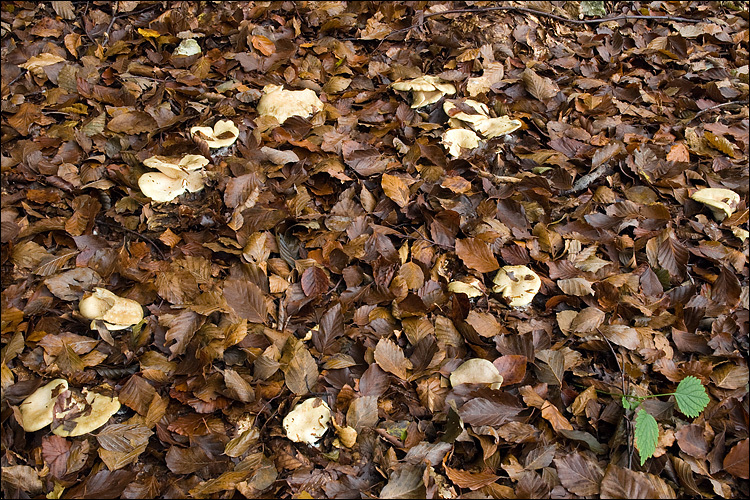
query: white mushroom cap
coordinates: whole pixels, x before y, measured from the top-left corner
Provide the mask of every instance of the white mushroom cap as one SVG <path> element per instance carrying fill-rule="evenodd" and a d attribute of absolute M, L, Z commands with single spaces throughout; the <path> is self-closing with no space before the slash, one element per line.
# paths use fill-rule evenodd
<path fill-rule="evenodd" d="M 517 266 L 505 266 L 499 270 L 493 281 L 497 285 L 493 288 L 493 292 L 501 294 L 507 300 L 509 305 L 513 307 L 523 307 L 531 303 L 534 297 L 541 287 L 541 280 L 537 274 L 526 266 L 519 265 Z"/>
<path fill-rule="evenodd" d="M 195 39 L 186 39 L 182 41 L 172 54 L 178 56 L 190 56 L 202 53 L 200 46 Z"/>
<path fill-rule="evenodd" d="M 492 388 L 499 388 L 503 382 L 503 378 L 494 364 L 488 360 L 479 358 L 474 358 L 465 362 L 450 374 L 450 382 L 453 387 L 463 384 L 492 384 Z"/>
<path fill-rule="evenodd" d="M 120 297 L 108 290 L 102 288 L 96 287 L 93 294 L 83 298 L 79 303 L 79 309 L 82 315 L 88 319 L 104 321 L 108 329 L 113 330 L 123 329 L 138 323 L 143 319 L 143 310 L 141 305 L 137 301 Z M 95 324 L 92 320 L 92 329 L 96 329 Z"/>
<path fill-rule="evenodd" d="M 448 290 L 455 293 L 464 293 L 470 298 L 483 296 L 486 292 L 486 289 L 483 283 L 475 277 L 469 276 L 455 281 L 451 281 L 448 285 Z"/>
<path fill-rule="evenodd" d="M 239 130 L 232 120 L 218 120 L 213 128 L 209 127 L 192 127 L 190 130 L 191 136 L 199 132 L 205 136 L 208 144 L 209 148 L 219 148 L 229 146 L 235 142 L 239 135 Z"/>
<path fill-rule="evenodd" d="M 419 108 L 436 102 L 445 95 L 452 95 L 456 93 L 456 89 L 452 84 L 443 81 L 439 78 L 434 76 L 427 75 L 411 80 L 393 83 L 391 87 L 397 90 L 406 91 L 413 90 L 413 102 L 410 108 Z"/>
<path fill-rule="evenodd" d="M 153 156 L 143 161 L 144 165 L 158 170 L 168 176 L 174 178 L 178 178 L 183 174 L 187 172 L 192 172 L 199 171 L 210 162 L 207 158 L 201 155 L 188 154 L 180 158 L 160 156 L 159 155 Z"/>
<path fill-rule="evenodd" d="M 715 218 L 720 221 L 726 217 L 730 217 L 740 202 L 740 195 L 731 190 L 720 188 L 705 188 L 697 191 L 690 196 L 694 200 L 704 204 L 710 207 Z"/>
<path fill-rule="evenodd" d="M 449 112 L 457 107 L 453 102 L 447 101 L 443 104 L 443 108 L 446 113 L 450 117 L 474 124 L 487 119 L 489 115 L 489 110 L 485 104 L 467 98 L 463 103 L 474 109 L 478 114 L 469 114 L 461 111 L 453 115 Z"/>
<path fill-rule="evenodd" d="M 25 399 L 18 407 L 22 418 L 20 424 L 26 432 L 34 432 L 52 423 L 53 419 L 54 406 L 57 399 L 57 395 L 68 389 L 68 382 L 63 379 L 56 379 L 39 388 Z M 53 392 L 57 387 L 59 389 L 53 397 Z"/>
<path fill-rule="evenodd" d="M 295 116 L 308 117 L 317 111 L 321 111 L 324 107 L 323 103 L 318 97 L 313 90 L 307 89 L 296 91 L 285 90 L 281 85 L 266 85 L 263 90 L 264 94 L 260 99 L 257 108 L 259 115 L 264 116 L 272 116 L 276 118 L 279 124 L 283 124 L 290 117 Z"/>
<path fill-rule="evenodd" d="M 70 420 L 77 424 L 72 430 L 65 430 L 63 425 L 56 427 L 52 432 L 57 435 L 63 437 L 71 437 L 83 435 L 96 429 L 106 424 L 110 417 L 120 409 L 120 403 L 117 397 L 110 397 L 94 392 L 84 388 L 82 391 L 86 401 L 91 407 L 91 411 L 88 415 L 82 414 Z M 57 414 L 57 418 L 63 418 L 71 412 L 84 410 L 85 405 L 81 402 L 76 401 L 71 408 Z"/>
<path fill-rule="evenodd" d="M 459 129 L 448 129 L 443 135 L 442 142 L 448 149 L 448 153 L 455 158 L 459 157 L 463 149 L 475 149 L 479 144 L 479 137 L 472 130 L 457 128 Z"/>
<path fill-rule="evenodd" d="M 474 124 L 474 128 L 487 138 L 492 138 L 508 134 L 522 127 L 523 123 L 519 120 L 511 119 L 507 116 L 503 116 L 495 118 L 487 118 Z"/>
<path fill-rule="evenodd" d="M 331 415 L 330 409 L 327 404 L 318 398 L 311 398 L 299 404 L 284 418 L 282 423 L 288 438 L 295 442 L 301 442 L 314 446 L 327 430 Z"/>

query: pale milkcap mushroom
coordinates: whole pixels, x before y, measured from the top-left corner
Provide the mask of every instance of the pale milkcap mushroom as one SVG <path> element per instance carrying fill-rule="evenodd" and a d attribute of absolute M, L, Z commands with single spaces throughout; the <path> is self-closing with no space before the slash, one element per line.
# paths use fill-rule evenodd
<path fill-rule="evenodd" d="M 263 90 L 263 94 L 258 104 L 257 109 L 260 116 L 271 116 L 276 118 L 279 124 L 283 124 L 287 119 L 293 116 L 300 116 L 306 118 L 318 111 L 323 110 L 324 105 L 313 90 L 309 89 L 294 91 L 285 90 L 282 85 L 266 85 Z"/>
<path fill-rule="evenodd" d="M 514 266 L 505 266 L 499 270 L 493 281 L 495 285 L 493 288 L 493 292 L 501 294 L 508 302 L 511 307 L 524 307 L 531 303 L 534 297 L 541 287 L 541 280 L 537 274 L 526 266 L 520 265 Z"/>
<path fill-rule="evenodd" d="M 474 358 L 465 362 L 450 374 L 450 382 L 453 387 L 463 384 L 490 384 L 491 389 L 498 389 L 502 385 L 503 379 L 496 366 L 488 360 L 480 358 Z"/>
<path fill-rule="evenodd" d="M 448 153 L 455 158 L 459 157 L 463 149 L 470 150 L 479 146 L 479 137 L 471 130 L 458 128 L 456 129 L 450 129 L 445 132 L 442 137 L 442 144 L 448 148 Z"/>
<path fill-rule="evenodd" d="M 200 155 L 189 154 L 179 159 L 160 156 L 153 156 L 143 161 L 144 165 L 159 170 L 159 172 L 149 172 L 142 175 L 138 181 L 139 187 L 144 194 L 156 202 L 170 202 L 185 192 L 198 192 L 204 188 L 203 168 L 208 164 L 208 159 Z"/>
<path fill-rule="evenodd" d="M 697 191 L 690 196 L 693 200 L 708 205 L 717 221 L 721 221 L 726 217 L 730 217 L 734 212 L 740 202 L 740 195 L 731 190 L 720 188 L 705 188 Z"/>
<path fill-rule="evenodd" d="M 140 322 L 143 318 L 143 310 L 141 304 L 134 300 L 120 297 L 108 290 L 101 288 L 95 287 L 93 294 L 84 297 L 79 304 L 79 312 L 86 318 L 92 320 L 91 329 L 96 329 L 95 320 L 103 320 L 105 325 L 109 330 L 119 330 L 127 328 Z"/>
<path fill-rule="evenodd" d="M 474 109 L 479 114 L 471 114 L 460 111 L 451 115 L 452 110 L 458 107 L 453 103 L 447 100 L 443 106 L 445 112 L 450 116 L 453 121 L 460 120 L 464 122 L 470 123 L 473 128 L 488 139 L 508 134 L 518 129 L 522 126 L 522 122 L 505 116 L 494 118 L 489 118 L 489 110 L 485 104 L 467 98 L 463 103 Z"/>
<path fill-rule="evenodd" d="M 218 120 L 213 128 L 209 127 L 192 127 L 190 130 L 191 136 L 199 132 L 204 136 L 209 148 L 215 149 L 229 146 L 235 142 L 239 135 L 239 129 L 232 120 Z"/>
<path fill-rule="evenodd" d="M 63 379 L 56 379 L 39 388 L 25 399 L 18 407 L 21 415 L 21 425 L 26 432 L 33 432 L 39 430 L 52 423 L 57 395 L 68 389 L 68 382 Z"/>
<path fill-rule="evenodd" d="M 330 409 L 327 404 L 318 398 L 310 398 L 299 404 L 284 418 L 282 424 L 288 438 L 295 442 L 301 442 L 314 447 L 327 430 L 331 417 Z"/>
<path fill-rule="evenodd" d="M 89 390 L 85 387 L 82 391 L 85 400 L 91 408 L 88 414 L 84 411 L 86 405 L 81 401 L 75 401 L 70 408 L 55 415 L 59 418 L 65 418 L 65 416 L 73 412 L 83 412 L 82 414 L 69 420 L 76 423 L 75 427 L 69 430 L 65 430 L 66 425 L 61 425 L 55 428 L 52 432 L 57 435 L 63 437 L 70 437 L 79 436 L 90 432 L 106 424 L 110 417 L 116 413 L 120 408 L 120 403 L 117 397 L 110 397 Z"/>
<path fill-rule="evenodd" d="M 415 79 L 393 83 L 390 86 L 396 90 L 413 92 L 413 100 L 411 108 L 417 108 L 432 104 L 438 101 L 445 95 L 452 95 L 456 93 L 455 86 L 434 76 L 425 75 Z"/>

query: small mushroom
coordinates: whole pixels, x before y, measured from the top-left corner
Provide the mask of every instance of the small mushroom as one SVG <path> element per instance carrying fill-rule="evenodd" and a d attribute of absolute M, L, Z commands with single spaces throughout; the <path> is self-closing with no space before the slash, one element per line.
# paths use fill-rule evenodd
<path fill-rule="evenodd" d="M 448 153 L 455 158 L 459 157 L 463 149 L 470 150 L 479 146 L 479 137 L 473 131 L 466 129 L 459 128 L 455 129 L 448 129 L 443 135 L 442 142 L 448 149 Z"/>
<path fill-rule="evenodd" d="M 466 99 L 464 103 L 475 110 L 479 114 L 471 114 L 460 111 L 451 113 L 457 106 L 450 101 L 446 101 L 443 106 L 446 113 L 450 116 L 452 120 L 460 120 L 471 124 L 474 129 L 488 139 L 511 133 L 522 126 L 522 122 L 505 116 L 494 118 L 489 118 L 489 111 L 486 105 L 470 99 Z"/>
<path fill-rule="evenodd" d="M 299 116 L 307 118 L 315 112 L 320 111 L 324 108 L 324 104 L 318 97 L 313 90 L 309 89 L 294 91 L 285 90 L 281 85 L 266 85 L 263 90 L 264 95 L 260 99 L 257 108 L 258 113 L 262 116 L 271 116 L 277 119 L 279 124 L 283 124 L 287 119 L 293 116 Z"/>
<path fill-rule="evenodd" d="M 534 297 L 541 287 L 541 280 L 537 274 L 526 266 L 518 265 L 516 266 L 505 266 L 499 270 L 493 281 L 495 285 L 493 288 L 493 292 L 501 294 L 508 302 L 511 307 L 524 307 L 531 303 Z"/>
<path fill-rule="evenodd" d="M 470 298 L 479 297 L 486 294 L 486 289 L 483 283 L 475 277 L 467 276 L 451 282 L 448 285 L 448 290 L 455 293 L 464 293 Z"/>
<path fill-rule="evenodd" d="M 474 358 L 465 362 L 450 374 L 450 382 L 453 387 L 463 384 L 490 384 L 491 389 L 498 389 L 502 385 L 503 379 L 496 366 L 488 360 L 480 358 Z"/>
<path fill-rule="evenodd" d="M 120 297 L 108 290 L 102 288 L 96 287 L 93 294 L 84 297 L 79 304 L 79 311 L 86 319 L 92 319 L 91 327 L 92 331 L 96 329 L 96 320 L 102 320 L 108 330 L 119 330 L 127 328 L 140 322 L 143 318 L 143 310 L 141 304 L 134 300 Z"/>
<path fill-rule="evenodd" d="M 106 424 L 110 417 L 116 413 L 120 408 L 120 403 L 117 397 L 109 397 L 89 390 L 85 388 L 82 391 L 85 402 L 80 400 L 76 401 L 74 396 L 74 401 L 71 407 L 55 415 L 58 419 L 62 419 L 74 412 L 80 412 L 81 414 L 67 420 L 71 422 L 77 423 L 72 429 L 65 429 L 66 425 L 61 425 L 52 430 L 53 433 L 62 437 L 70 437 L 79 436 L 90 432 Z M 90 412 L 85 411 L 86 405 L 90 405 Z"/>
<path fill-rule="evenodd" d="M 220 120 L 212 127 L 192 127 L 190 130 L 191 136 L 199 132 L 204 136 L 209 147 L 214 149 L 229 146 L 235 142 L 239 135 L 239 130 L 232 120 Z"/>
<path fill-rule="evenodd" d="M 432 104 L 438 101 L 445 95 L 452 95 L 456 93 L 455 87 L 451 84 L 443 81 L 439 78 L 434 76 L 426 75 L 411 80 L 394 83 L 390 86 L 396 90 L 413 92 L 413 100 L 411 108 L 417 108 Z"/>
<path fill-rule="evenodd" d="M 174 56 L 190 56 L 202 53 L 201 49 L 199 45 L 195 39 L 184 39 L 178 46 L 173 53 Z"/>
<path fill-rule="evenodd" d="M 20 411 L 21 419 L 20 424 L 26 432 L 33 432 L 39 430 L 52 423 L 54 414 L 54 406 L 56 402 L 58 394 L 68 389 L 68 382 L 63 379 L 56 379 L 39 388 L 25 399 L 18 407 Z"/>
<path fill-rule="evenodd" d="M 331 414 L 330 409 L 327 404 L 318 398 L 311 398 L 299 404 L 284 418 L 282 423 L 288 438 L 295 442 L 302 442 L 314 446 L 328 429 L 328 424 L 331 419 Z"/>
<path fill-rule="evenodd" d="M 171 202 L 185 192 L 197 192 L 203 189 L 204 185 L 203 167 L 208 164 L 208 159 L 202 156 L 190 154 L 179 159 L 170 157 L 154 156 L 143 161 L 144 165 L 157 169 L 160 172 L 149 172 L 142 175 L 138 181 L 139 186 L 144 195 L 156 202 Z"/>
<path fill-rule="evenodd" d="M 740 202 L 740 195 L 731 190 L 720 188 L 705 188 L 697 191 L 690 196 L 694 200 L 707 205 L 711 210 L 717 221 L 721 221 L 726 217 L 730 217 L 734 212 Z"/>

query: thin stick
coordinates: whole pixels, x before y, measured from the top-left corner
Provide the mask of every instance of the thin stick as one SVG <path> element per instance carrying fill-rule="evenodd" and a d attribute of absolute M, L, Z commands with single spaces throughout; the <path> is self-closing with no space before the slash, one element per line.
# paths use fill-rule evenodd
<path fill-rule="evenodd" d="M 151 245 L 157 252 L 163 260 L 167 260 L 165 255 L 153 240 L 135 231 L 129 229 L 123 226 L 118 224 L 114 224 L 97 219 L 96 222 L 114 229 L 120 229 L 131 234 L 136 236 L 142 239 Z"/>
<path fill-rule="evenodd" d="M 588 24 L 599 24 L 605 22 L 632 19 L 663 20 L 682 22 L 696 23 L 704 21 L 704 19 L 693 19 L 669 16 L 649 15 L 631 15 L 627 14 L 608 18 L 599 18 L 580 20 L 570 19 L 553 14 L 523 7 L 509 6 L 496 6 L 494 7 L 488 7 L 450 10 L 424 15 L 421 21 L 408 27 L 393 31 L 386 35 L 382 40 L 383 41 L 390 36 L 396 34 L 409 31 L 426 23 L 426 19 L 440 15 L 484 12 L 493 11 L 515 11 L 550 18 L 562 22 L 581 25 Z"/>
<path fill-rule="evenodd" d="M 723 103 L 712 106 L 699 111 L 688 121 L 685 123 L 689 123 L 706 113 L 714 110 L 732 105 L 740 105 L 745 103 L 741 101 L 731 101 L 729 102 Z"/>

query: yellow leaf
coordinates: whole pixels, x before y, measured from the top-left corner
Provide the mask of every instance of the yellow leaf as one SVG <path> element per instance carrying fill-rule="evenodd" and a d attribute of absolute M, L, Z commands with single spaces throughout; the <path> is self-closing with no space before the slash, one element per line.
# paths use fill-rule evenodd
<path fill-rule="evenodd" d="M 381 183 L 384 193 L 400 207 L 402 208 L 406 206 L 409 200 L 410 194 L 408 186 L 404 180 L 396 176 L 388 174 L 383 174 Z"/>

